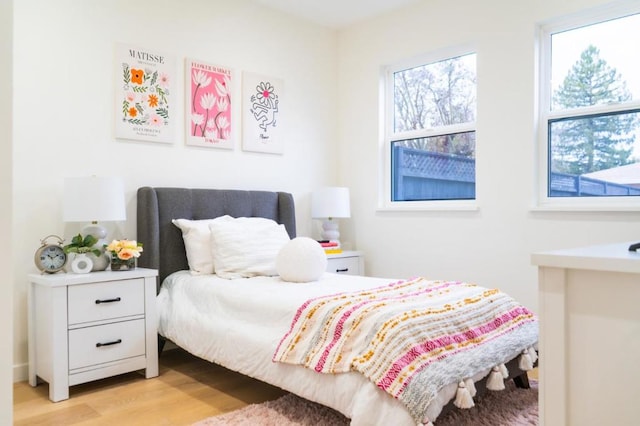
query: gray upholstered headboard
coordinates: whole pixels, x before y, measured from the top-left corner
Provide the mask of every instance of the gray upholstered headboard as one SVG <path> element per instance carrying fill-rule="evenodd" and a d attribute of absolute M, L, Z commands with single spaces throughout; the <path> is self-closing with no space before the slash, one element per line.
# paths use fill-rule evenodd
<path fill-rule="evenodd" d="M 225 215 L 236 217 L 263 217 L 272 219 L 284 225 L 291 239 L 296 236 L 295 209 L 292 194 L 282 192 L 229 190 L 172 188 L 162 188 L 142 187 L 137 190 L 137 240 L 143 244 L 143 253 L 138 260 L 139 267 L 159 269 L 159 284 L 170 274 L 179 270 L 188 270 L 188 264 L 181 231 L 170 221 L 180 218 L 195 220 L 213 218 Z"/>

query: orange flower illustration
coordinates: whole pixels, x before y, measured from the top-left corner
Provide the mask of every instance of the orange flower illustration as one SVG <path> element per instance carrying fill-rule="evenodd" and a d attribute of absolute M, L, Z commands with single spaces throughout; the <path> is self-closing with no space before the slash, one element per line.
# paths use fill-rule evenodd
<path fill-rule="evenodd" d="M 153 94 L 150 94 L 148 98 L 148 102 L 150 107 L 157 107 L 158 105 L 158 99 L 157 95 Z"/>
<path fill-rule="evenodd" d="M 131 72 L 131 81 L 138 84 L 142 85 L 143 84 L 144 70 L 134 69 L 132 67 Z"/>
<path fill-rule="evenodd" d="M 137 115 L 137 109 L 134 107 L 130 107 L 128 111 L 130 116 L 132 117 L 136 117 Z"/>

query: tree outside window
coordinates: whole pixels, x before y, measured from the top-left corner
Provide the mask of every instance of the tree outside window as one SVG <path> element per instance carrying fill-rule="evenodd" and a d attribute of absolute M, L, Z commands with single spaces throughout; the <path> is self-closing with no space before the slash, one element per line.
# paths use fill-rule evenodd
<path fill-rule="evenodd" d="M 388 141 L 391 152 L 392 201 L 415 201 L 475 199 L 475 171 L 476 55 L 472 53 L 398 69 L 389 72 L 387 80 L 392 98 L 388 115 L 393 117 Z"/>
<path fill-rule="evenodd" d="M 640 66 L 635 59 L 629 60 L 621 51 L 640 36 L 640 15 L 636 14 L 570 29 L 560 28 L 548 32 L 552 83 L 558 81 L 557 86 L 549 85 L 551 92 L 547 110 L 542 116 L 546 118 L 548 153 L 547 193 L 549 197 L 640 196 L 640 102 Z"/>

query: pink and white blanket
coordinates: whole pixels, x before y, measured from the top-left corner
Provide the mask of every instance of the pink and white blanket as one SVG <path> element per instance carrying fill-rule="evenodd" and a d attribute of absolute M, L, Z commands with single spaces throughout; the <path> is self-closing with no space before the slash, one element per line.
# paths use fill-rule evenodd
<path fill-rule="evenodd" d="M 273 357 L 276 362 L 302 365 L 321 373 L 338 373 L 357 371 L 405 405 L 417 423 L 425 421 L 427 408 L 443 387 L 478 375 L 515 357 L 522 351 L 535 345 L 538 338 L 538 323 L 534 314 L 500 291 L 458 281 L 430 281 L 423 278 L 415 278 L 368 290 L 348 292 L 314 298 L 304 303 L 295 314 L 290 329 L 282 339 Z"/>

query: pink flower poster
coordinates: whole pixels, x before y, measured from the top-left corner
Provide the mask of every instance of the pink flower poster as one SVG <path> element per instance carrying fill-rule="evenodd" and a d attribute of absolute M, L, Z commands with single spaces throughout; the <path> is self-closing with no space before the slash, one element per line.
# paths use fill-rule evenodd
<path fill-rule="evenodd" d="M 283 141 L 281 129 L 282 117 L 281 107 L 283 98 L 283 80 L 248 72 L 243 72 L 243 88 L 242 92 L 243 124 L 242 129 L 243 141 L 242 146 L 244 151 L 250 151 L 279 154 L 283 154 Z"/>
<path fill-rule="evenodd" d="M 186 88 L 187 98 L 185 115 L 187 132 L 186 139 L 186 145 L 205 147 L 233 149 L 234 145 L 232 111 L 232 86 L 233 72 L 228 68 L 193 59 L 186 59 Z"/>
<path fill-rule="evenodd" d="M 166 143 L 173 143 L 175 123 L 173 115 L 174 99 L 174 82 L 176 78 L 176 62 L 174 57 L 151 49 L 140 48 L 122 44 L 116 44 L 116 84 L 115 137 L 118 138 Z"/>

